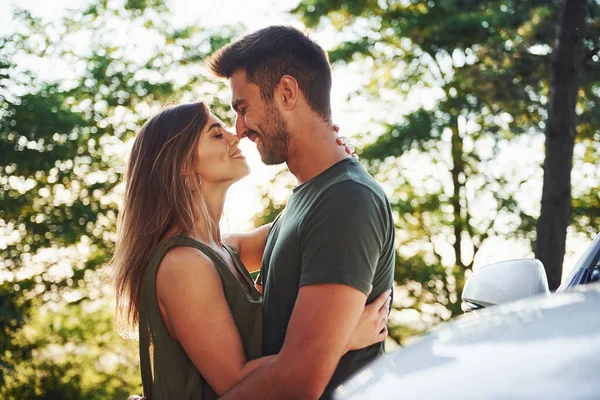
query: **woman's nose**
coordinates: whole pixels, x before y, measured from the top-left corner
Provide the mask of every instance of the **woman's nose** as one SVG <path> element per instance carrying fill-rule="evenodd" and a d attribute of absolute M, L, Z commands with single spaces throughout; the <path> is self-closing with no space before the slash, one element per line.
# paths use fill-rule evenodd
<path fill-rule="evenodd" d="M 240 139 L 235 133 L 229 132 L 230 136 L 229 138 L 229 142 L 230 146 L 232 146 L 238 144 L 240 141 Z"/>

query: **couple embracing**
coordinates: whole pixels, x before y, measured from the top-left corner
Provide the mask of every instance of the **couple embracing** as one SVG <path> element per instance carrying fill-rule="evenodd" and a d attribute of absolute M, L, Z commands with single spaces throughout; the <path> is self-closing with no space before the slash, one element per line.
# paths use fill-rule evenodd
<path fill-rule="evenodd" d="M 229 131 L 203 101 L 164 109 L 145 124 L 136 138 L 127 168 L 125 197 L 119 214 L 118 237 L 113 263 L 118 311 L 122 321 L 139 330 L 140 357 L 144 395 L 149 399 L 305 399 L 330 398 L 334 389 L 349 376 L 382 353 L 394 271 L 394 226 L 390 206 L 380 186 L 337 140 L 330 107 L 331 73 L 327 55 L 319 45 L 293 27 L 273 26 L 251 33 L 217 51 L 207 63 L 215 75 L 229 79 L 236 118 L 235 134 Z M 285 163 L 298 181 L 283 211 L 274 222 L 249 233 L 221 235 L 219 225 L 228 188 L 250 172 L 247 164 L 237 145 L 244 137 L 255 143 L 264 163 L 271 165 Z M 260 269 L 260 292 L 248 273 Z"/>

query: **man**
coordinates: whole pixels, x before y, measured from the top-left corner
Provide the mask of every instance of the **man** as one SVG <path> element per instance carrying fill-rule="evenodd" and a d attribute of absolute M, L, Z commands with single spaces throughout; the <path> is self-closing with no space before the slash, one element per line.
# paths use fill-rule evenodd
<path fill-rule="evenodd" d="M 232 92 L 232 105 L 237 114 L 236 129 L 238 135 L 255 142 L 265 164 L 279 164 L 285 162 L 298 181 L 284 211 L 274 223 L 268 234 L 261 273 L 264 294 L 263 355 L 276 355 L 273 360 L 255 371 L 231 390 L 224 398 L 263 399 L 330 398 L 332 392 L 343 380 L 383 352 L 383 342 L 361 350 L 344 353 L 347 342 L 365 304 L 392 287 L 394 263 L 394 226 L 390 207 L 382 189 L 357 161 L 336 144 L 336 134 L 332 125 L 330 104 L 331 72 L 327 56 L 323 49 L 301 32 L 291 27 L 272 26 L 250 34 L 220 49 L 209 61 L 210 68 L 218 76 L 229 79 Z"/>

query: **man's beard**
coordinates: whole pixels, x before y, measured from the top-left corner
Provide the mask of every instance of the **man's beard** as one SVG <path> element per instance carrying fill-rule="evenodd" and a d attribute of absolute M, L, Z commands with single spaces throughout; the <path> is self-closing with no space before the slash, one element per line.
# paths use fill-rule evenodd
<path fill-rule="evenodd" d="M 287 160 L 288 144 L 290 135 L 285 121 L 275 106 L 273 101 L 267 102 L 265 121 L 260 128 L 262 132 L 258 135 L 260 143 L 257 146 L 263 162 L 267 165 L 275 165 L 283 163 Z"/>

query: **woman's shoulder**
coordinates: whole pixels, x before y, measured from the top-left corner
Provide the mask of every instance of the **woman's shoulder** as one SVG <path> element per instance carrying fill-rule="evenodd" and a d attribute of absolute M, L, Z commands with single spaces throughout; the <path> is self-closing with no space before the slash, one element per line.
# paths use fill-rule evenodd
<path fill-rule="evenodd" d="M 214 268 L 213 263 L 209 257 L 204 252 L 197 248 L 186 246 L 177 246 L 167 250 L 159 266 L 159 274 L 167 275 L 174 274 L 199 272 L 205 268 Z"/>
<path fill-rule="evenodd" d="M 173 298 L 187 297 L 191 293 L 196 293 L 192 296 L 198 296 L 201 291 L 202 297 L 209 296 L 216 290 L 220 290 L 221 286 L 221 278 L 215 266 L 209 257 L 200 250 L 192 247 L 175 247 L 168 250 L 160 264 L 156 276 L 156 282 L 157 294 L 160 302 L 165 304 L 170 303 L 168 299 Z M 202 291 L 197 290 L 201 285 Z"/>

